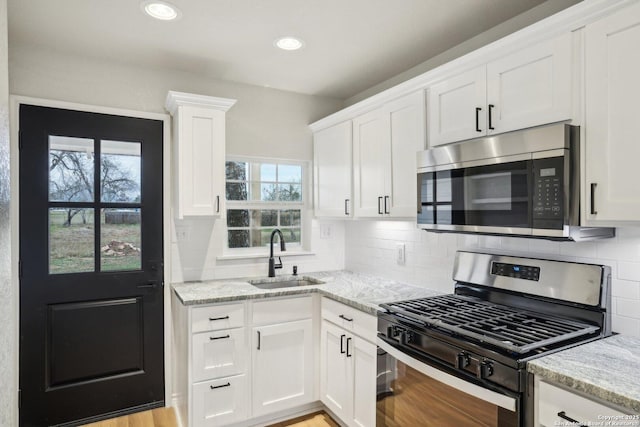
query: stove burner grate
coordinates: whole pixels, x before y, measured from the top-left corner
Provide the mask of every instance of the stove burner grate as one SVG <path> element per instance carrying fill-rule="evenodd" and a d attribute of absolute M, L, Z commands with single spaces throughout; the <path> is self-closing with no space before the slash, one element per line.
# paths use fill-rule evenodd
<path fill-rule="evenodd" d="M 398 314 L 423 323 L 428 326 L 441 328 L 457 334 L 491 344 L 515 353 L 521 354 L 553 344 L 592 333 L 601 329 L 596 326 L 555 317 L 526 311 L 458 295 L 439 296 L 398 302 L 380 305 L 391 313 Z"/>

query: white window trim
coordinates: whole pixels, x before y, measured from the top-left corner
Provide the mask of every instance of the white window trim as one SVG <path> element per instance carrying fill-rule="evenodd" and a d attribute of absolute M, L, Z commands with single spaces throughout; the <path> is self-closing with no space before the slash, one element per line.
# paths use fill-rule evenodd
<path fill-rule="evenodd" d="M 309 204 L 312 199 L 311 194 L 312 189 L 310 172 L 311 166 L 309 161 L 292 159 L 273 158 L 252 156 L 241 156 L 227 155 L 225 161 L 268 163 L 295 165 L 302 167 L 302 202 L 271 202 L 239 201 L 227 200 L 225 209 L 267 209 L 271 207 L 275 209 L 284 210 L 289 206 L 301 209 L 301 244 L 295 246 L 287 245 L 286 252 L 280 252 L 279 245 L 274 243 L 274 256 L 294 256 L 315 255 L 311 250 L 311 227 L 312 213 Z M 227 260 L 247 258 L 264 258 L 269 256 L 269 245 L 262 247 L 236 248 L 228 248 L 228 227 L 225 219 L 224 228 L 224 237 L 223 254 L 216 259 Z"/>

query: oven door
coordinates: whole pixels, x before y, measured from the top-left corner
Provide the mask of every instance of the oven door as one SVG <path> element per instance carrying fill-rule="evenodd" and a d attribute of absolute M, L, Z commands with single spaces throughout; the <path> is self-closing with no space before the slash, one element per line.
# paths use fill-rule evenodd
<path fill-rule="evenodd" d="M 377 427 L 411 427 L 415 426 L 432 427 L 463 427 L 467 426 L 504 427 L 518 427 L 522 426 L 520 413 L 521 397 L 512 393 L 499 393 L 469 382 L 417 360 L 378 338 L 377 423 Z"/>
<path fill-rule="evenodd" d="M 418 226 L 425 229 L 449 231 L 522 234 L 531 234 L 532 222 L 531 212 L 532 200 L 532 159 L 522 159 L 523 156 L 512 156 L 515 160 L 501 163 L 481 164 L 485 162 L 491 162 L 491 159 L 480 162 L 469 162 L 437 167 L 423 168 L 418 171 Z"/>

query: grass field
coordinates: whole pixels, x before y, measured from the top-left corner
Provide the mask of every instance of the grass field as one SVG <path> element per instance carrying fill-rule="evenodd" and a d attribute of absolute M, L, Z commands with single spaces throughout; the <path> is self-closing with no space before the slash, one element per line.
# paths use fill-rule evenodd
<path fill-rule="evenodd" d="M 65 226 L 66 211 L 51 210 L 49 218 L 49 253 L 50 265 L 49 270 L 51 274 L 55 274 L 94 271 L 94 236 L 95 230 L 92 211 L 87 210 L 84 223 L 81 214 L 75 215 L 70 226 Z M 104 224 L 104 215 L 101 215 L 101 247 L 112 241 L 129 243 L 139 249 L 141 244 L 140 224 Z M 101 271 L 136 270 L 140 269 L 140 251 L 129 255 L 108 255 L 101 253 Z"/>

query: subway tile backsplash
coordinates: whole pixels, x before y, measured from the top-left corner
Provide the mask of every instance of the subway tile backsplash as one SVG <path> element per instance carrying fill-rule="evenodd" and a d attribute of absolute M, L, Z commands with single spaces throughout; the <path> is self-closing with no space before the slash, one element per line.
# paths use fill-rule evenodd
<path fill-rule="evenodd" d="M 482 250 L 516 255 L 609 265 L 612 270 L 612 326 L 614 331 L 640 337 L 640 228 L 617 228 L 615 238 L 580 243 L 506 237 L 430 233 L 417 229 L 413 221 L 353 221 L 346 223 L 345 238 L 345 267 L 349 270 L 369 273 L 446 292 L 453 292 L 453 281 L 451 277 L 455 252 L 459 250 Z M 405 264 L 396 263 L 396 247 L 399 242 L 405 244 Z"/>

